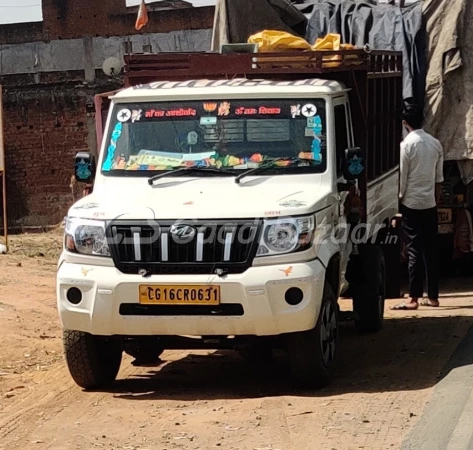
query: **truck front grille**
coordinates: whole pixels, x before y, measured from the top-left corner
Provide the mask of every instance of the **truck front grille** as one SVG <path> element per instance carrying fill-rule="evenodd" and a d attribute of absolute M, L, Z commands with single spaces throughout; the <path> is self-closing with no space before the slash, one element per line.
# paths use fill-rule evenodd
<path fill-rule="evenodd" d="M 261 221 L 182 221 L 176 222 L 166 221 L 126 222 L 114 221 L 107 226 L 107 237 L 115 265 L 121 272 L 129 274 L 145 273 L 150 274 L 193 274 L 242 273 L 250 267 L 257 250 Z"/>

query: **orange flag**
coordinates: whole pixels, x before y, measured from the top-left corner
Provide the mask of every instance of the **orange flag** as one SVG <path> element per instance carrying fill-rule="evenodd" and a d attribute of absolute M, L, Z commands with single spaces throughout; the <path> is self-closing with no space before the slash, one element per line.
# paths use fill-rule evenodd
<path fill-rule="evenodd" d="M 135 27 L 138 31 L 142 29 L 148 22 L 148 14 L 146 4 L 144 0 L 142 0 L 141 3 L 138 13 L 138 17 L 137 18 Z"/>

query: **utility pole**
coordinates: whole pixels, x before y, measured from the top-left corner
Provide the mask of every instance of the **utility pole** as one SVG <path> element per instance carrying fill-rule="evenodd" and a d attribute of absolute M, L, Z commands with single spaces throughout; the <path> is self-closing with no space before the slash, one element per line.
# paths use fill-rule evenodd
<path fill-rule="evenodd" d="M 5 241 L 6 251 L 8 252 L 9 243 L 8 242 L 8 232 L 7 209 L 6 182 L 5 169 L 4 144 L 4 123 L 3 119 L 4 115 L 3 102 L 3 86 L 0 85 L 0 174 L 2 181 L 2 190 L 3 196 L 2 200 L 3 206 L 3 224 Z"/>

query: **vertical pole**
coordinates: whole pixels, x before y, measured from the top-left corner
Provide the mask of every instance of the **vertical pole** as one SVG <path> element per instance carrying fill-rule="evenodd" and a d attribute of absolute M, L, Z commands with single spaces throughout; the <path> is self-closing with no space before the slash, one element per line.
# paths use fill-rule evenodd
<path fill-rule="evenodd" d="M 6 190 L 6 181 L 5 172 L 4 170 L 2 174 L 3 186 L 2 188 L 3 192 L 3 209 L 4 223 L 4 227 L 5 243 L 8 253 L 9 247 L 8 234 L 8 230 L 7 223 L 8 223 L 7 219 Z"/>
<path fill-rule="evenodd" d="M 3 86 L 0 85 L 0 159 L 0 169 L 2 169 L 2 181 L 3 203 L 4 231 L 6 247 L 8 252 L 9 245 L 8 241 L 7 210 L 6 183 L 5 167 L 4 148 L 4 123 L 3 116 L 4 118 L 3 99 Z"/>

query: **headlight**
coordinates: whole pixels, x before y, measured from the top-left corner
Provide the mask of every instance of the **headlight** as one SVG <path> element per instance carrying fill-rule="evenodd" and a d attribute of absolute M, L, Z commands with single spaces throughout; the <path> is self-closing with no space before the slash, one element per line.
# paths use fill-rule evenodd
<path fill-rule="evenodd" d="M 71 252 L 94 256 L 110 256 L 110 252 L 105 231 L 105 222 L 101 221 L 81 219 L 71 218 L 67 218 L 65 229 L 65 249 Z"/>
<path fill-rule="evenodd" d="M 257 256 L 269 256 L 296 252 L 308 249 L 312 244 L 315 227 L 315 216 L 306 216 L 308 217 L 288 218 L 265 221 L 263 232 L 260 241 Z"/>

